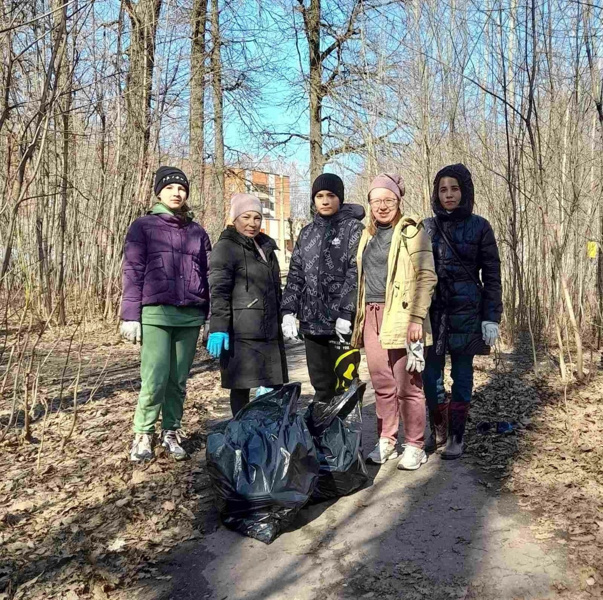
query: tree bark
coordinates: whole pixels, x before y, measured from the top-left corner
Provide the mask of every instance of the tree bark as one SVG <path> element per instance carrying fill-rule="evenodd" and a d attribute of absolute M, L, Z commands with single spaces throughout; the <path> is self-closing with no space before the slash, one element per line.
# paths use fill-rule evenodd
<path fill-rule="evenodd" d="M 221 49 L 222 42 L 220 33 L 219 14 L 219 0 L 211 0 L 211 31 L 212 43 L 211 58 L 212 80 L 212 91 L 214 118 L 214 188 L 212 196 L 212 209 L 210 218 L 206 220 L 208 231 L 213 242 L 217 240 L 225 222 L 225 168 L 224 145 L 223 98 Z"/>
<path fill-rule="evenodd" d="M 191 73 L 190 92 L 190 121 L 189 125 L 190 137 L 190 204 L 194 207 L 201 205 L 201 216 L 202 221 L 205 211 L 204 201 L 205 167 L 205 141 L 204 137 L 205 103 L 206 45 L 205 37 L 206 32 L 208 0 L 194 0 L 192 12 Z"/>
<path fill-rule="evenodd" d="M 136 4 L 129 0 L 123 1 L 131 23 L 129 54 L 129 65 L 126 81 L 126 122 L 125 159 L 127 166 L 124 175 L 136 178 L 132 192 L 134 197 L 139 197 L 144 190 L 144 182 L 149 170 L 148 154 L 151 131 L 151 109 L 152 87 L 155 62 L 155 53 L 157 26 L 163 0 L 139 0 Z"/>
<path fill-rule="evenodd" d="M 322 79 L 322 61 L 320 47 L 320 38 L 321 0 L 311 0 L 309 8 L 304 13 L 304 20 L 309 53 L 309 113 L 310 177 L 312 183 L 323 171 L 324 165 L 322 123 L 322 106 L 324 95 L 324 91 Z"/>

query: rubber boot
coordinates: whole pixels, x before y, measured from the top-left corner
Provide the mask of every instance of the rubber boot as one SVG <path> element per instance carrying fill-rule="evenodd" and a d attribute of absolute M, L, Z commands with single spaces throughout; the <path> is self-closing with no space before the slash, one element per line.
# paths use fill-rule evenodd
<path fill-rule="evenodd" d="M 459 458 L 462 456 L 464 449 L 463 439 L 467 417 L 469 411 L 470 403 L 458 402 L 451 402 L 449 408 L 449 417 L 448 438 L 444 449 L 441 454 L 441 458 L 445 460 L 451 460 Z"/>
<path fill-rule="evenodd" d="M 448 435 L 448 426 L 449 402 L 448 402 L 438 404 L 437 409 L 428 411 L 429 417 L 430 433 L 425 445 L 425 451 L 428 453 L 432 453 L 446 444 Z"/>

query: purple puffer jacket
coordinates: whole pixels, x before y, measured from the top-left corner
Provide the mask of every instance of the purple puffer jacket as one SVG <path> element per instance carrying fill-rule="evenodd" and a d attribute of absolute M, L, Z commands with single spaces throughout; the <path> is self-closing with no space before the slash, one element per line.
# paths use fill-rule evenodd
<path fill-rule="evenodd" d="M 211 243 L 205 230 L 197 223 L 190 220 L 186 221 L 170 214 L 149 214 L 134 221 L 128 231 L 125 242 L 123 268 L 123 297 L 121 311 L 121 319 L 125 321 L 137 321 L 141 319 L 142 306 L 151 305 L 198 306 L 209 313 L 208 255 L 211 250 Z"/>

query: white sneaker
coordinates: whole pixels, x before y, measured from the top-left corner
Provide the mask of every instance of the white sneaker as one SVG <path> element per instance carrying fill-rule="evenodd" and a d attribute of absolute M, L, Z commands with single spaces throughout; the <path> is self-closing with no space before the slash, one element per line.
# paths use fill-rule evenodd
<path fill-rule="evenodd" d="M 182 437 L 178 431 L 172 430 L 162 430 L 162 446 L 166 448 L 169 453 L 173 456 L 175 460 L 184 460 L 188 458 L 188 454 L 181 446 Z"/>
<path fill-rule="evenodd" d="M 383 464 L 389 460 L 392 460 L 398 457 L 398 454 L 395 443 L 388 438 L 380 438 L 373 451 L 368 456 L 366 459 L 376 464 Z"/>
<path fill-rule="evenodd" d="M 152 447 L 152 434 L 136 434 L 135 437 L 130 454 L 130 460 L 133 462 L 140 462 L 152 459 L 154 455 Z"/>
<path fill-rule="evenodd" d="M 407 444 L 399 462 L 397 468 L 401 470 L 416 470 L 423 464 L 427 462 L 428 458 L 424 450 Z"/>

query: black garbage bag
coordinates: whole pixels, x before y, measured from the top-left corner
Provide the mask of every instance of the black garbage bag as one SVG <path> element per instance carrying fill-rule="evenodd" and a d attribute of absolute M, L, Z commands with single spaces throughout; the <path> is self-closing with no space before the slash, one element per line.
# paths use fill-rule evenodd
<path fill-rule="evenodd" d="M 262 396 L 251 402 L 230 421 L 224 432 L 210 434 L 207 443 L 207 465 L 211 477 L 223 523 L 228 527 L 268 544 L 293 521 L 300 509 L 308 502 L 318 478 L 319 465 L 312 437 L 302 416 L 297 413 L 302 384 L 292 383 Z"/>
<path fill-rule="evenodd" d="M 320 464 L 319 479 L 312 495 L 313 501 L 321 501 L 347 495 L 359 489 L 368 481 L 369 477 L 362 454 L 362 427 L 361 406 L 366 384 L 354 379 L 347 391 L 336 397 L 329 403 L 312 403 L 308 408 L 305 417 L 316 447 Z"/>

